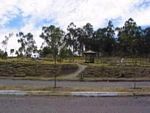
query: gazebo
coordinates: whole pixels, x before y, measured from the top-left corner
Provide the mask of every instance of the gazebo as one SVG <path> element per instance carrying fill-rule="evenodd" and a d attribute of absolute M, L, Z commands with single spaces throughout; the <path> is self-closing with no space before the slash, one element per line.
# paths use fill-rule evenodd
<path fill-rule="evenodd" d="M 96 54 L 97 53 L 91 50 L 89 50 L 84 52 L 85 59 L 85 63 L 94 63 L 95 58 Z"/>

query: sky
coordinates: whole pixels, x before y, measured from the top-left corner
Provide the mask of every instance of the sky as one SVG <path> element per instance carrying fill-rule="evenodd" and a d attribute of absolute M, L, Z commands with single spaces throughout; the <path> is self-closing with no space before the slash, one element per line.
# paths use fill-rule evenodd
<path fill-rule="evenodd" d="M 69 24 L 69 23 L 73 22 L 78 26 L 80 27 L 84 25 L 88 22 L 92 24 L 94 28 L 95 29 L 106 26 L 109 20 L 113 20 L 112 21 L 115 26 L 122 26 L 126 20 L 128 20 L 130 17 L 134 19 L 138 25 L 143 26 L 149 26 L 150 24 L 150 0 L 0 0 L 0 41 L 4 39 L 4 36 L 9 34 L 13 32 L 14 34 L 20 31 L 21 31 L 25 33 L 32 32 L 36 41 L 39 46 L 44 41 L 39 38 L 39 34 L 40 34 L 42 30 L 41 31 L 42 26 L 47 25 L 55 25 L 65 30 Z M 15 48 L 19 47 L 18 46 L 16 36 L 15 38 L 15 35 L 9 40 L 8 45 L 10 45 L 8 49 Z M 1 45 L 0 48 L 4 49 Z"/>

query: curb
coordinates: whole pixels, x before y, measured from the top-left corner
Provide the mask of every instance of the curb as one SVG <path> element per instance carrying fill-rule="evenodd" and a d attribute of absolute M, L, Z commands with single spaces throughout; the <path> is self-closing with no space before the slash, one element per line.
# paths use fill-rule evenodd
<path fill-rule="evenodd" d="M 150 92 L 141 93 L 135 92 L 137 93 L 133 92 L 85 92 L 87 91 L 83 92 L 58 92 L 60 91 L 56 92 L 58 91 L 53 92 L 49 91 L 28 91 L 12 90 L 0 90 L 0 96 L 65 96 L 80 97 L 120 97 L 135 96 L 150 96 Z"/>
<path fill-rule="evenodd" d="M 70 97 L 68 96 L 75 97 L 128 97 L 143 96 L 150 96 L 150 92 L 146 93 L 140 93 L 126 92 L 52 92 L 48 93 L 38 92 L 38 94 L 35 93 L 35 92 L 31 92 L 27 94 L 30 96 L 30 95 L 37 96 L 66 96 Z"/>
<path fill-rule="evenodd" d="M 132 93 L 120 92 L 71 92 L 71 95 L 74 96 L 78 96 L 91 97 L 111 97 L 124 96 L 132 96 Z"/>
<path fill-rule="evenodd" d="M 10 95 L 19 96 L 23 96 L 27 95 L 27 92 L 22 91 L 18 90 L 0 90 L 0 95 Z"/>

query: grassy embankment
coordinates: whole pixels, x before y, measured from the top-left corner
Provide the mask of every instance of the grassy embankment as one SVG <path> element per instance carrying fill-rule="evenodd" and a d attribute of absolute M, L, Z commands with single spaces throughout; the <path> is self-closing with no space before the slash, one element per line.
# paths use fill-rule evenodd
<path fill-rule="evenodd" d="M 13 58 L 11 59 L 0 59 L 0 77 L 34 77 L 38 78 L 43 77 L 50 78 L 55 76 L 61 76 L 66 75 L 72 73 L 76 71 L 78 67 L 74 64 L 68 63 L 60 63 L 55 65 L 53 62 L 46 59 L 42 60 L 25 59 Z"/>
<path fill-rule="evenodd" d="M 150 77 L 150 59 L 146 58 L 125 58 L 123 62 L 121 64 L 120 62 L 121 58 L 116 58 L 118 57 L 112 58 L 104 58 L 96 59 L 95 63 L 93 64 L 85 64 L 84 62 L 84 58 L 80 58 L 78 57 L 73 61 L 76 63 L 80 63 L 84 65 L 87 65 L 87 68 L 79 75 L 77 79 L 81 79 L 81 75 L 86 79 L 109 79 L 123 79 L 121 78 L 130 79 L 149 79 Z M 48 78 L 52 78 L 56 75 L 60 77 L 63 79 L 62 75 L 67 75 L 72 73 L 76 71 L 78 67 L 77 66 L 77 65 L 72 63 L 72 60 L 64 60 L 64 61 L 60 63 L 60 62 L 55 66 L 53 61 L 50 59 L 35 60 L 31 59 L 11 58 L 7 59 L 0 59 L 0 77 L 18 77 L 34 79 Z"/>
<path fill-rule="evenodd" d="M 144 58 L 124 58 L 123 62 L 122 63 L 120 62 L 121 58 L 103 58 L 99 59 L 96 59 L 95 63 L 93 64 L 87 64 L 87 68 L 78 76 L 82 76 L 81 75 L 88 79 L 93 78 L 110 78 L 114 79 L 113 78 L 131 78 L 135 79 L 150 78 L 150 59 Z"/>

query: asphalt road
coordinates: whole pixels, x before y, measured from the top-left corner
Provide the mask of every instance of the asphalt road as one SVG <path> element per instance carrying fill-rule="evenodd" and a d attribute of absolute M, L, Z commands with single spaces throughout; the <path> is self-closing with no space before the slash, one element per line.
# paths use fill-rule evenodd
<path fill-rule="evenodd" d="M 57 84 L 57 86 L 64 87 L 84 87 L 82 88 L 87 87 L 117 87 L 132 88 L 134 86 L 134 82 L 87 82 L 71 81 L 58 81 Z M 12 80 L 4 79 L 0 79 L 0 86 L 22 86 L 20 85 L 25 86 L 29 86 L 40 87 L 53 86 L 54 82 L 55 81 L 48 81 L 32 80 Z M 150 82 L 136 82 L 136 86 L 139 87 L 146 87 L 150 86 Z"/>
<path fill-rule="evenodd" d="M 16 97 L 10 96 L 11 97 L 4 96 L 0 96 L 0 113 L 150 113 L 150 97 L 136 97 L 138 98 L 132 97 L 51 97 L 25 96 Z"/>

